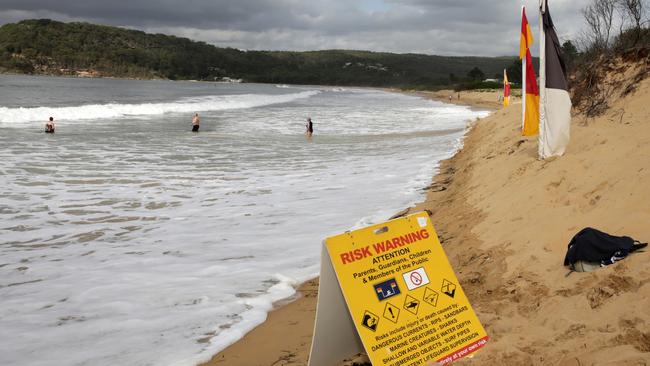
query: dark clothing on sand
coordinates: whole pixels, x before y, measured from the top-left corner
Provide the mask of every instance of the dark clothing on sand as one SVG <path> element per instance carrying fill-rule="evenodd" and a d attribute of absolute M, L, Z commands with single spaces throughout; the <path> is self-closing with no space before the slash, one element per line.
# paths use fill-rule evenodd
<path fill-rule="evenodd" d="M 193 125 L 192 128 L 192 132 L 198 132 L 199 130 L 199 125 Z"/>

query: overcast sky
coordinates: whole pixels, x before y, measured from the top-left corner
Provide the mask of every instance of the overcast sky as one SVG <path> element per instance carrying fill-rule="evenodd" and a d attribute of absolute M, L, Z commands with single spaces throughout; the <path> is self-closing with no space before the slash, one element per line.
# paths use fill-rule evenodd
<path fill-rule="evenodd" d="M 249 50 L 289 50 L 356 49 L 402 53 L 418 53 L 442 55 L 456 55 L 497 56 L 518 54 L 521 6 L 525 4 L 528 17 L 536 35 L 538 27 L 537 0 L 334 0 L 81 0 L 0 0 L 0 24 L 35 18 L 49 18 L 64 21 L 84 21 L 186 37 L 223 47 L 231 47 Z M 590 0 L 549 0 L 549 7 L 561 40 L 574 39 L 583 27 L 581 10 Z"/>

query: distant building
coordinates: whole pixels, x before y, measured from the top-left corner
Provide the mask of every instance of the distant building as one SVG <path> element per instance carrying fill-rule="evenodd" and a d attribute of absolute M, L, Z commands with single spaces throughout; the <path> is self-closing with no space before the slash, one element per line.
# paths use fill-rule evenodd
<path fill-rule="evenodd" d="M 218 81 L 222 82 L 231 83 L 240 83 L 244 80 L 240 79 L 236 79 L 228 77 L 223 77 Z"/>

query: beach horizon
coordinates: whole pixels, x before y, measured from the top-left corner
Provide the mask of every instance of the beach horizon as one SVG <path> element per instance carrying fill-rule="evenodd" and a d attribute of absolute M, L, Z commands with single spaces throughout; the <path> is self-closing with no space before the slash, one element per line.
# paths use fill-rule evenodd
<path fill-rule="evenodd" d="M 364 1 L 193 1 L 189 6 L 158 0 L 115 6 L 105 2 L 56 2 L 5 1 L 0 8 L 0 223 L 0 366 L 86 365 L 266 366 L 650 366 L 650 165 L 650 0 L 610 0 L 490 2 Z"/>

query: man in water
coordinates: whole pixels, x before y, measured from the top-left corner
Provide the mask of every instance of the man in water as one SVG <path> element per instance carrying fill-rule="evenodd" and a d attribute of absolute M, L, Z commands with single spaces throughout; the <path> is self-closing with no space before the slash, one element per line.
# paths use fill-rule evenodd
<path fill-rule="evenodd" d="M 195 114 L 192 119 L 192 130 L 193 132 L 197 132 L 199 131 L 199 127 L 200 121 L 198 113 L 195 113 Z"/>
<path fill-rule="evenodd" d="M 308 117 L 307 120 L 306 126 L 306 130 L 305 135 L 306 133 L 307 137 L 311 137 L 313 133 L 313 123 L 310 117 Z"/>
<path fill-rule="evenodd" d="M 49 117 L 49 121 L 46 122 L 45 127 L 45 132 L 48 133 L 54 133 L 55 131 L 55 126 L 54 122 L 53 117 Z"/>

